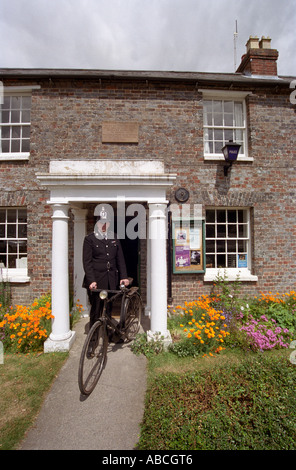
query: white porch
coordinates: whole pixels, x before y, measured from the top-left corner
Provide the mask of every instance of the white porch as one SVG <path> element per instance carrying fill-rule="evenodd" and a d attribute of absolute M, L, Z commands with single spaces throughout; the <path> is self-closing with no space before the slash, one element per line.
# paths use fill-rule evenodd
<path fill-rule="evenodd" d="M 53 208 L 52 222 L 52 313 L 54 317 L 52 325 L 52 332 L 45 344 L 45 352 L 69 350 L 74 340 L 74 332 L 70 331 L 69 314 L 69 286 L 68 231 L 69 209 L 74 216 L 74 289 L 75 295 L 74 302 L 78 299 L 86 311 L 88 310 L 86 290 L 82 288 L 82 281 L 84 273 L 82 263 L 82 247 L 84 238 L 86 234 L 86 211 L 82 206 L 88 203 L 116 203 L 122 206 L 126 202 L 130 203 L 147 204 L 149 208 L 147 239 L 147 303 L 145 309 L 146 314 L 150 316 L 150 337 L 157 333 L 161 333 L 165 338 L 169 338 L 169 333 L 167 329 L 167 267 L 166 248 L 167 226 L 166 210 L 167 206 L 166 193 L 167 188 L 173 184 L 176 178 L 176 174 L 165 174 L 163 162 L 157 161 L 140 161 L 102 160 L 84 161 L 51 161 L 49 173 L 38 173 L 37 178 L 41 184 L 50 190 L 50 198 L 48 202 Z"/>

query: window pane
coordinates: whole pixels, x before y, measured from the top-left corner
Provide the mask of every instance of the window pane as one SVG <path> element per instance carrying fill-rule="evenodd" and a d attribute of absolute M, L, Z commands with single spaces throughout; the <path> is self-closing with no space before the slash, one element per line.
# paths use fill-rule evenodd
<path fill-rule="evenodd" d="M 219 240 L 215 243 L 217 243 L 217 252 L 225 252 L 225 241 L 223 240 Z"/>
<path fill-rule="evenodd" d="M 13 240 L 9 240 L 8 243 L 8 251 L 9 255 L 11 253 L 17 253 L 18 243 L 15 239 L 15 241 Z"/>
<path fill-rule="evenodd" d="M 232 116 L 233 114 L 233 109 L 234 105 L 233 101 L 224 101 L 224 113 L 231 113 Z"/>
<path fill-rule="evenodd" d="M 206 252 L 209 253 L 214 253 L 215 251 L 215 241 L 213 240 L 206 240 Z"/>
<path fill-rule="evenodd" d="M 238 251 L 239 253 L 243 253 L 247 252 L 247 241 L 243 240 L 239 240 L 238 243 Z"/>
<path fill-rule="evenodd" d="M 4 224 L 0 224 L 0 238 L 5 238 L 5 226 Z"/>
<path fill-rule="evenodd" d="M 228 254 L 227 261 L 228 263 L 228 267 L 232 268 L 236 268 L 237 266 L 236 260 L 237 258 L 235 254 L 230 254 L 229 256 Z"/>
<path fill-rule="evenodd" d="M 217 210 L 217 222 L 225 223 L 226 221 L 226 211 L 224 210 Z"/>
<path fill-rule="evenodd" d="M 221 113 L 216 113 L 218 114 L 214 114 L 214 125 L 217 126 L 223 126 L 223 114 Z"/>
<path fill-rule="evenodd" d="M 234 240 L 232 240 L 227 242 L 227 249 L 228 253 L 236 253 L 236 241 Z"/>
<path fill-rule="evenodd" d="M 207 267 L 211 267 L 209 268 L 215 267 L 215 255 L 206 255 L 206 263 Z"/>
<path fill-rule="evenodd" d="M 12 96 L 11 99 L 11 109 L 20 109 L 21 105 L 21 97 L 17 96 Z"/>
<path fill-rule="evenodd" d="M 18 221 L 21 222 L 26 223 L 27 221 L 27 211 L 24 209 L 18 209 Z"/>
<path fill-rule="evenodd" d="M 2 138 L 10 138 L 10 126 L 6 126 L 8 127 L 2 127 Z"/>
<path fill-rule="evenodd" d="M 2 152 L 4 153 L 8 153 L 9 151 L 9 141 L 7 140 L 2 140 Z"/>
<path fill-rule="evenodd" d="M 11 111 L 11 122 L 14 123 L 19 123 L 20 121 L 20 111 Z"/>
<path fill-rule="evenodd" d="M 224 125 L 227 126 L 233 126 L 233 115 L 231 114 L 226 113 L 225 115 L 224 113 Z"/>
<path fill-rule="evenodd" d="M 209 142 L 209 153 L 212 153 L 210 154 L 214 153 L 214 146 L 212 142 Z"/>
<path fill-rule="evenodd" d="M 8 257 L 8 268 L 16 268 L 16 262 L 17 256 L 15 255 L 11 255 L 9 256 Z"/>
<path fill-rule="evenodd" d="M 207 225 L 206 228 L 206 237 L 209 238 L 215 238 L 215 225 Z"/>
<path fill-rule="evenodd" d="M 27 138 L 26 140 L 22 140 L 22 146 L 21 151 L 24 152 L 29 152 L 30 150 L 30 142 Z"/>
<path fill-rule="evenodd" d="M 7 237 L 10 238 L 16 238 L 16 225 L 14 224 L 8 224 L 7 227 Z"/>
<path fill-rule="evenodd" d="M 13 126 L 12 129 L 12 138 L 20 138 L 21 128 L 20 126 Z"/>
<path fill-rule="evenodd" d="M 223 130 L 219 129 L 220 130 L 215 129 L 214 134 L 214 140 L 217 141 L 222 141 L 223 143 Z"/>
<path fill-rule="evenodd" d="M 243 225 L 239 225 L 239 238 L 246 238 L 248 233 L 247 225 L 245 224 Z"/>
<path fill-rule="evenodd" d="M 16 219 L 17 213 L 16 209 L 8 209 L 7 212 L 7 220 L 8 224 L 10 222 L 16 222 Z"/>
<path fill-rule="evenodd" d="M 12 140 L 11 143 L 11 152 L 20 152 L 20 142 L 22 141 L 18 140 Z"/>
<path fill-rule="evenodd" d="M 22 254 L 26 254 L 27 252 L 27 241 L 23 240 L 24 241 L 20 241 L 19 244 L 19 253 Z"/>
<path fill-rule="evenodd" d="M 235 223 L 237 221 L 236 218 L 236 210 L 229 210 L 227 211 L 228 217 L 228 222 L 231 223 Z"/>
<path fill-rule="evenodd" d="M 217 225 L 217 238 L 226 238 L 226 225 Z"/>
<path fill-rule="evenodd" d="M 18 227 L 18 237 L 21 238 L 26 238 L 27 236 L 27 225 L 25 224 L 19 224 Z"/>
<path fill-rule="evenodd" d="M 30 122 L 30 111 L 28 110 L 24 111 L 22 111 L 22 121 L 23 123 Z"/>
<path fill-rule="evenodd" d="M 31 97 L 29 96 L 23 96 L 22 99 L 22 108 L 25 109 L 30 110 L 31 108 Z"/>
<path fill-rule="evenodd" d="M 221 254 L 217 255 L 217 267 L 219 268 L 223 267 L 226 267 L 226 258 L 225 254 Z"/>
<path fill-rule="evenodd" d="M 22 129 L 22 137 L 25 138 L 29 138 L 30 136 L 30 127 L 28 126 L 23 126 Z"/>
<path fill-rule="evenodd" d="M 236 141 L 236 139 L 235 139 L 233 134 L 234 132 L 233 130 L 227 129 L 227 131 L 226 129 L 224 133 L 225 141 L 226 142 L 228 142 L 230 140 Z"/>
<path fill-rule="evenodd" d="M 11 122 L 9 120 L 10 112 L 8 111 L 2 111 L 2 123 L 7 123 Z"/>
<path fill-rule="evenodd" d="M 218 100 L 213 100 L 213 111 L 216 115 L 216 113 L 222 114 L 222 101 Z"/>
<path fill-rule="evenodd" d="M 239 102 L 235 102 L 234 107 L 234 117 L 235 125 L 236 127 L 240 127 L 244 125 L 243 118 L 243 103 Z"/>
<path fill-rule="evenodd" d="M 3 109 L 8 110 L 6 109 L 10 109 L 10 96 L 5 96 L 3 101 L 2 108 Z"/>
<path fill-rule="evenodd" d="M 237 211 L 238 215 L 238 222 L 241 223 L 246 223 L 248 221 L 247 218 L 247 211 L 241 210 L 239 210 Z"/>
<path fill-rule="evenodd" d="M 206 213 L 206 218 L 207 222 L 215 222 L 215 211 L 207 210 Z"/>
<path fill-rule="evenodd" d="M 6 219 L 6 210 L 4 209 L 0 209 L 0 223 L 5 223 Z"/>
<path fill-rule="evenodd" d="M 231 238 L 236 238 L 237 236 L 237 229 L 236 225 L 228 225 L 228 237 Z"/>

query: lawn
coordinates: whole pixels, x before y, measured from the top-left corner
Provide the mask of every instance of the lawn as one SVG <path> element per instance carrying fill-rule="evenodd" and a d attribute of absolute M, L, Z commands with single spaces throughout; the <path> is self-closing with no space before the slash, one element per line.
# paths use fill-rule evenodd
<path fill-rule="evenodd" d="M 0 420 L 0 450 L 7 450 L 15 449 L 23 437 L 26 431 L 32 424 L 52 383 L 68 355 L 67 353 L 54 353 L 50 354 L 36 353 L 21 354 L 9 353 L 4 353 L 4 364 L 0 364 L 0 407 L 1 411 Z"/>

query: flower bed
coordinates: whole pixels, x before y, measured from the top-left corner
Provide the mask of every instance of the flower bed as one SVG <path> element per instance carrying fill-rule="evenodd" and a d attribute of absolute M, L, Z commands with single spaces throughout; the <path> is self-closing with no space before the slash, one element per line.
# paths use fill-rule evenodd
<path fill-rule="evenodd" d="M 230 288 L 230 283 L 223 282 L 219 292 L 215 292 L 210 296 L 203 295 L 194 301 L 186 302 L 183 307 L 179 305 L 174 309 L 170 311 L 168 325 L 174 340 L 170 350 L 180 356 L 197 355 L 201 354 L 213 356 L 227 347 L 238 347 L 255 351 L 260 351 L 283 348 L 288 348 L 296 333 L 296 292 L 292 291 L 283 295 L 270 293 L 266 294 L 261 292 L 261 296 L 243 300 L 238 296 L 237 292 L 231 293 Z M 237 285 L 232 287 L 237 290 Z"/>
<path fill-rule="evenodd" d="M 44 342 L 48 336 L 51 330 L 51 320 L 53 317 L 51 311 L 50 295 L 46 295 L 35 300 L 30 307 L 20 305 L 12 306 L 6 309 L 2 308 L 2 312 L 0 324 L 0 339 L 4 345 L 4 349 L 17 352 L 37 351 L 42 350 Z"/>

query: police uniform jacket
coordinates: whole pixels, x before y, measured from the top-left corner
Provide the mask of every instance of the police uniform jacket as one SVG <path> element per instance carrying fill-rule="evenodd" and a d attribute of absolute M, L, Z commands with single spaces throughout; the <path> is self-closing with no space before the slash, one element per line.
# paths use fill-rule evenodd
<path fill-rule="evenodd" d="M 88 288 L 92 282 L 96 282 L 99 289 L 109 289 L 114 290 L 118 288 L 119 280 L 128 278 L 124 256 L 120 242 L 116 234 L 112 232 L 108 232 L 108 238 L 104 239 L 101 235 L 97 236 L 93 233 L 85 237 L 83 247 L 83 264 L 85 275 L 83 283 L 83 287 Z"/>

